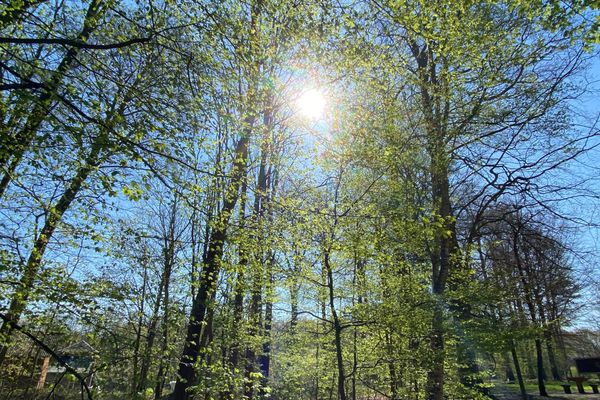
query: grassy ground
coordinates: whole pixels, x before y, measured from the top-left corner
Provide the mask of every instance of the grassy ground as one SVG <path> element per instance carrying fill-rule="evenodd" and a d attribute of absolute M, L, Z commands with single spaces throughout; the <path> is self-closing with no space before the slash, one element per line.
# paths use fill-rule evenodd
<path fill-rule="evenodd" d="M 574 382 L 568 382 L 571 386 L 572 395 L 565 394 L 561 384 L 567 382 L 561 381 L 549 381 L 544 384 L 550 397 L 566 398 L 571 399 L 584 399 L 593 400 L 600 399 L 600 394 L 593 394 L 591 386 L 584 384 L 584 389 L 586 393 L 582 395 L 577 392 L 577 388 Z M 538 395 L 538 387 L 536 381 L 526 381 L 525 385 L 527 393 L 533 395 Z M 515 394 L 518 394 L 519 390 L 518 382 L 513 384 L 501 383 L 495 383 L 495 386 L 497 386 L 505 388 L 515 392 Z M 591 383 L 596 383 L 593 379 Z"/>
<path fill-rule="evenodd" d="M 575 382 L 550 381 L 545 383 L 546 390 L 549 392 L 553 392 L 564 393 L 564 391 L 561 384 L 570 383 L 572 392 L 577 392 L 577 388 Z M 538 392 L 538 387 L 537 382 L 526 382 L 525 386 L 528 392 Z M 587 392 L 592 393 L 592 388 L 584 383 L 584 390 Z M 513 385 L 518 388 L 518 384 Z"/>

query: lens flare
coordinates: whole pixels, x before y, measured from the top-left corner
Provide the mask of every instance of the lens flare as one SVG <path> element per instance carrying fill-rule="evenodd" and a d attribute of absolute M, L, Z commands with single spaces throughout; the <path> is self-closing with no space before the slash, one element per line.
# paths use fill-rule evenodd
<path fill-rule="evenodd" d="M 321 92 L 315 89 L 309 89 L 302 94 L 296 103 L 301 114 L 308 118 L 313 119 L 318 119 L 323 113 L 326 104 L 325 98 Z"/>

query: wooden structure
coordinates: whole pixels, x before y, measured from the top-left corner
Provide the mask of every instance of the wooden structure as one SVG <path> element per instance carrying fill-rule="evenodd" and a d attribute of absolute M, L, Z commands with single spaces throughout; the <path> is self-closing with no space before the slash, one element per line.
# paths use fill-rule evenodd
<path fill-rule="evenodd" d="M 87 376 L 86 382 L 89 387 L 93 387 L 94 377 L 93 371 L 94 359 L 97 353 L 95 349 L 84 340 L 82 340 L 57 351 L 58 356 L 71 367 L 83 376 Z M 65 366 L 48 356 L 42 362 L 39 378 L 36 387 L 39 390 L 43 389 L 46 384 L 54 383 L 61 387 L 61 390 L 70 390 L 76 387 L 75 382 L 67 382 L 61 378 L 67 373 Z"/>

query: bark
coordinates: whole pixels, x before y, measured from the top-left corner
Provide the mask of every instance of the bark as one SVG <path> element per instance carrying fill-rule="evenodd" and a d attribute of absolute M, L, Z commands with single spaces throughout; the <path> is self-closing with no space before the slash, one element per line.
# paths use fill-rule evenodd
<path fill-rule="evenodd" d="M 434 198 L 439 204 L 438 214 L 445 220 L 445 229 L 451 231 L 450 235 L 438 232 L 434 252 L 432 256 L 432 290 L 434 297 L 434 307 L 431 327 L 430 348 L 432 352 L 432 359 L 433 365 L 427 376 L 426 397 L 430 400 L 444 400 L 444 383 L 445 377 L 444 364 L 445 360 L 444 337 L 444 312 L 442 303 L 442 297 L 445 291 L 447 278 L 450 271 L 451 255 L 457 247 L 454 241 L 456 237 L 454 224 L 451 222 L 452 218 L 450 203 L 449 187 L 447 165 L 432 165 L 432 187 Z"/>
<path fill-rule="evenodd" d="M 245 280 L 245 273 L 248 263 L 247 249 L 244 243 L 240 243 L 238 252 L 239 262 L 234 291 L 233 329 L 234 333 L 234 341 L 230 358 L 230 362 L 232 369 L 236 369 L 239 365 L 240 359 L 241 340 L 240 335 L 240 326 L 242 322 L 244 301 L 246 287 Z M 240 228 L 242 231 L 245 227 L 246 211 L 247 185 L 247 177 L 245 177 L 242 185 L 240 199 Z M 233 394 L 233 389 L 230 393 Z"/>
<path fill-rule="evenodd" d="M 512 357 L 519 386 L 522 400 L 528 400 L 528 398 L 524 382 L 516 349 L 513 339 L 510 342 L 510 348 Z"/>
<path fill-rule="evenodd" d="M 164 295 L 163 300 L 163 312 L 162 331 L 159 368 L 157 374 L 156 385 L 154 394 L 156 400 L 161 397 L 164 386 L 164 381 L 167 371 L 166 361 L 168 348 L 170 315 L 169 311 L 170 303 L 170 286 L 172 270 L 175 265 L 176 236 L 177 196 L 175 196 L 172 207 L 169 224 L 169 238 L 165 244 L 166 251 L 163 290 Z"/>
<path fill-rule="evenodd" d="M 254 275 L 250 308 L 250 313 L 249 318 L 250 324 L 248 333 L 250 337 L 256 337 L 260 332 L 263 326 L 262 313 L 262 287 L 263 277 L 261 271 L 255 271 Z M 246 384 L 244 394 L 248 399 L 252 399 L 254 396 L 254 380 L 251 375 L 256 372 L 256 350 L 251 346 L 247 346 L 245 353 L 245 357 L 246 365 L 245 370 Z"/>
<path fill-rule="evenodd" d="M 541 296 L 536 293 L 536 298 L 538 313 L 540 317 L 540 320 L 544 330 L 543 334 L 545 343 L 552 376 L 553 380 L 557 381 L 560 380 L 560 375 L 559 373 L 554 350 L 552 333 L 551 329 L 548 325 L 546 315 L 545 308 L 542 303 Z"/>
<path fill-rule="evenodd" d="M 260 364 L 263 377 L 263 387 L 266 387 L 268 383 L 268 379 L 270 375 L 271 353 L 271 334 L 273 314 L 273 306 L 272 295 L 269 293 L 272 289 L 274 280 L 272 272 L 272 263 L 270 263 L 268 273 L 268 282 L 269 289 L 267 290 L 268 296 L 265 306 L 264 331 L 263 333 L 264 337 L 261 360 Z"/>
<path fill-rule="evenodd" d="M 510 357 L 503 353 L 503 361 L 505 364 L 505 369 L 506 377 L 508 381 L 513 382 L 516 380 L 515 375 L 511 366 L 510 361 Z"/>
<path fill-rule="evenodd" d="M 536 375 L 535 369 L 535 363 L 532 357 L 532 350 L 531 352 L 527 343 L 520 346 L 521 348 L 525 347 L 525 351 L 520 354 L 525 354 L 526 360 L 526 374 L 528 379 L 535 379 Z M 526 317 L 523 304 L 519 296 L 515 302 L 515 309 L 517 310 L 521 324 L 525 327 L 527 324 L 527 317 Z"/>
<path fill-rule="evenodd" d="M 535 343 L 536 351 L 537 369 L 538 373 L 537 375 L 538 387 L 540 396 L 548 396 L 545 386 L 544 379 L 544 366 L 541 339 L 536 338 Z"/>
<path fill-rule="evenodd" d="M 144 319 L 146 295 L 147 277 L 147 266 L 145 254 L 142 256 L 143 274 L 143 279 L 140 300 L 141 301 L 136 332 L 136 337 L 134 342 L 133 363 L 133 377 L 131 389 L 133 397 L 135 396 L 138 389 L 139 377 L 139 363 L 142 332 L 142 328 Z M 146 249 L 144 247 L 144 254 Z"/>
<path fill-rule="evenodd" d="M 208 321 L 209 302 L 215 293 L 224 247 L 228 237 L 228 227 L 231 215 L 239 198 L 239 192 L 246 170 L 249 139 L 254 120 L 250 116 L 246 121 L 246 127 L 236 146 L 235 153 L 235 158 L 231 173 L 231 180 L 227 188 L 222 208 L 217 217 L 218 222 L 212 232 L 209 246 L 207 250 L 204 265 L 196 295 L 193 301 L 184 347 L 178 369 L 178 378 L 172 398 L 176 400 L 186 400 L 191 398 L 187 390 L 197 382 L 195 367 L 198 360 L 201 348 L 201 342 L 203 327 Z"/>
<path fill-rule="evenodd" d="M 153 352 L 154 344 L 157 332 L 157 326 L 159 318 L 159 314 L 162 298 L 162 293 L 163 285 L 161 283 L 153 309 L 151 318 L 147 333 L 145 346 L 140 369 L 139 378 L 136 390 L 138 392 L 143 392 L 146 388 L 148 375 L 150 367 Z"/>
<path fill-rule="evenodd" d="M 216 218 L 216 223 L 210 235 L 203 260 L 203 269 L 200 275 L 198 288 L 194 298 L 183 349 L 178 368 L 178 378 L 171 399 L 176 400 L 186 400 L 192 398 L 189 389 L 197 383 L 196 365 L 200 359 L 200 352 L 209 345 L 211 334 L 206 334 L 204 326 L 209 329 L 212 320 L 213 300 L 216 294 L 216 287 L 225 245 L 228 238 L 228 230 L 231 215 L 239 199 L 239 193 L 247 172 L 248 147 L 255 120 L 255 113 L 251 112 L 256 102 L 256 91 L 260 61 L 249 66 L 251 70 L 248 77 L 249 86 L 247 96 L 247 102 L 248 108 L 241 137 L 238 141 L 234 154 L 234 160 L 230 175 L 230 180 L 226 187 L 222 207 L 218 212 Z M 261 5 L 258 1 L 252 4 L 251 11 L 250 32 L 247 59 L 256 59 L 256 52 L 258 41 L 258 19 Z"/>
<path fill-rule="evenodd" d="M 264 129 L 261 145 L 261 154 L 254 203 L 254 219 L 256 231 L 253 236 L 258 242 L 258 251 L 255 258 L 261 262 L 255 269 L 255 273 L 253 281 L 250 311 L 250 317 L 251 325 L 248 333 L 252 338 L 262 334 L 264 338 L 262 353 L 258 358 L 254 348 L 247 348 L 246 353 L 246 377 L 248 384 L 245 391 L 246 395 L 250 400 L 255 395 L 252 385 L 251 375 L 256 369 L 257 363 L 263 376 L 261 386 L 265 385 L 269 371 L 270 334 L 272 314 L 272 303 L 263 299 L 263 291 L 266 286 L 270 286 L 271 279 L 272 259 L 269 249 L 265 249 L 262 244 L 268 239 L 263 233 L 266 217 L 267 206 L 269 199 L 268 193 L 269 187 L 271 150 L 269 137 L 272 129 L 271 98 L 268 94 L 263 115 Z M 263 302 L 265 307 L 265 313 L 264 320 L 262 314 Z M 268 285 L 264 284 L 265 277 L 269 281 Z"/>
<path fill-rule="evenodd" d="M 398 387 L 398 376 L 394 359 L 392 352 L 392 344 L 390 332 L 386 330 L 386 341 L 388 352 L 388 369 L 390 377 L 390 389 L 391 395 L 390 400 L 399 400 Z"/>
<path fill-rule="evenodd" d="M 551 373 L 554 380 L 560 380 L 560 373 L 559 375 L 553 344 L 553 340 L 551 328 L 548 324 L 547 312 L 543 302 L 542 296 L 540 292 L 542 289 L 538 286 L 543 283 L 539 283 L 539 276 L 533 276 L 530 272 L 529 279 L 536 283 L 536 287 L 534 289 L 534 296 L 540 321 L 543 331 Z M 544 259 L 543 255 L 535 258 L 539 259 Z"/>
<path fill-rule="evenodd" d="M 345 375 L 344 362 L 342 348 L 342 326 L 335 306 L 335 302 L 333 278 L 333 272 L 330 263 L 330 252 L 329 249 L 325 251 L 324 258 L 324 267 L 326 272 L 329 307 L 333 323 L 334 333 L 334 341 L 336 354 L 337 368 L 337 382 L 338 400 L 347 400 L 345 384 L 346 374 Z"/>
<path fill-rule="evenodd" d="M 544 334 L 549 363 L 553 380 L 557 381 L 561 379 L 558 367 L 555 353 L 554 349 L 553 340 L 552 334 L 549 328 L 546 328 Z"/>
<path fill-rule="evenodd" d="M 271 371 L 271 335 L 273 316 L 274 276 L 273 267 L 275 264 L 275 254 L 273 249 L 275 245 L 271 237 L 271 245 L 267 251 L 267 291 L 266 295 L 264 331 L 263 352 L 261 359 L 261 368 L 263 375 L 263 388 L 267 388 Z M 272 223 L 274 218 L 273 211 L 272 202 L 276 195 L 278 183 L 278 164 L 274 159 L 271 163 L 264 179 L 264 183 L 265 191 L 269 190 L 269 194 L 265 192 L 265 196 L 263 208 L 263 213 L 268 212 L 267 217 L 269 222 Z M 265 142 L 264 145 L 267 160 L 273 159 L 273 150 L 271 147 L 271 138 L 273 131 L 273 93 L 269 92 L 264 114 L 264 121 L 266 128 Z"/>
<path fill-rule="evenodd" d="M 140 371 L 140 377 L 137 390 L 142 393 L 146 388 L 149 373 L 157 332 L 157 328 L 160 317 L 160 311 L 163 299 L 166 295 L 170 281 L 171 273 L 174 261 L 175 249 L 176 200 L 175 200 L 169 216 L 170 218 L 168 230 L 164 238 L 163 253 L 163 269 L 161 274 L 161 278 L 155 300 L 150 323 L 146 339 L 146 343 Z"/>
<path fill-rule="evenodd" d="M 298 305 L 299 285 L 295 281 L 290 284 L 290 299 L 291 307 L 290 330 L 291 332 L 295 332 L 298 320 L 299 312 Z"/>
<path fill-rule="evenodd" d="M 515 259 L 515 263 L 520 276 L 523 287 L 525 300 L 529 309 L 531 320 L 534 326 L 538 325 L 535 302 L 533 298 L 534 294 L 531 286 L 532 278 L 530 267 L 526 265 L 522 262 L 519 246 L 519 239 L 520 227 L 513 227 L 513 235 L 512 240 L 513 254 Z M 540 396 L 547 396 L 544 381 L 545 377 L 541 339 L 535 338 L 537 379 Z"/>
<path fill-rule="evenodd" d="M 443 220 L 443 229 L 436 232 L 434 242 L 430 251 L 432 266 L 432 291 L 435 303 L 431 325 L 430 346 L 432 354 L 432 366 L 427 374 L 426 395 L 427 400 L 444 400 L 444 381 L 445 377 L 444 364 L 445 360 L 444 349 L 444 327 L 443 322 L 444 314 L 441 302 L 446 286 L 446 282 L 451 269 L 451 256 L 458 252 L 458 245 L 450 198 L 449 181 L 449 168 L 450 158 L 446 143 L 447 135 L 446 128 L 448 105 L 443 99 L 448 90 L 445 82 L 438 77 L 438 66 L 430 46 L 426 44 L 420 45 L 415 40 L 409 40 L 409 46 L 417 65 L 417 77 L 419 84 L 421 109 L 423 113 L 427 132 L 427 149 L 430 159 L 430 165 L 431 193 L 435 211 L 438 217 Z"/>

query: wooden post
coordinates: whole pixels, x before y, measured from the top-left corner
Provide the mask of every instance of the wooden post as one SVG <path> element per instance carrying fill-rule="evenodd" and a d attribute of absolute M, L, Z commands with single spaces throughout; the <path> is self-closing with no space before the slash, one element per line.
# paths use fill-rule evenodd
<path fill-rule="evenodd" d="M 38 390 L 42 390 L 44 387 L 47 375 L 49 364 L 50 358 L 51 357 L 47 356 L 43 358 L 40 375 L 36 388 Z"/>

